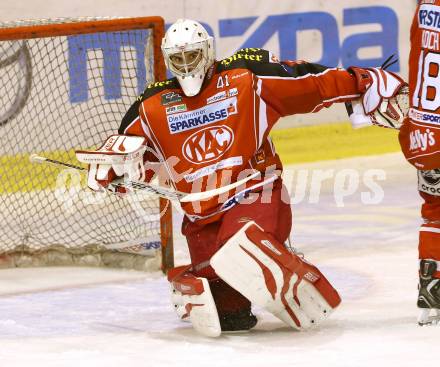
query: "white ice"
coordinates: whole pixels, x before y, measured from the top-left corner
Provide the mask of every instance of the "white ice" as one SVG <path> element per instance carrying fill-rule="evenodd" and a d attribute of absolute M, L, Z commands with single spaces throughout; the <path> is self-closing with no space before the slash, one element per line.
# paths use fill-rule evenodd
<path fill-rule="evenodd" d="M 336 207 L 331 180 L 326 183 L 318 203 L 310 203 L 308 197 L 295 206 L 293 240 L 310 261 L 317 263 L 340 292 L 344 303 L 320 329 L 296 333 L 262 310 L 256 309 L 259 320 L 257 327 L 249 333 L 222 336 L 215 340 L 196 335 L 189 324 L 177 320 L 170 305 L 167 282 L 160 273 L 149 274 L 131 271 L 78 268 L 12 269 L 0 270 L 0 366 L 55 367 L 124 366 L 181 366 L 185 365 L 218 366 L 351 366 L 422 366 L 436 363 L 439 329 L 435 327 L 419 327 L 416 322 L 417 272 L 417 246 L 420 200 L 417 193 L 415 172 L 403 160 L 398 153 L 379 157 L 359 158 L 290 167 L 298 169 L 310 168 L 335 169 L 335 173 L 347 168 L 356 168 L 361 180 L 360 188 L 344 201 L 345 207 Z M 384 199 L 379 205 L 363 205 L 359 195 L 366 190 L 362 183 L 364 171 L 372 168 L 385 170 L 387 178 L 379 183 L 384 190 Z M 187 256 L 184 240 L 177 238 L 177 262 L 185 263 Z"/>

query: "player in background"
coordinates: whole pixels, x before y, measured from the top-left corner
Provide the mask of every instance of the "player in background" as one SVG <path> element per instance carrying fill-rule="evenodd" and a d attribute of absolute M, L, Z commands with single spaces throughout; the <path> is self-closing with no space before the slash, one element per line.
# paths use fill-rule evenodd
<path fill-rule="evenodd" d="M 440 0 L 419 1 L 411 28 L 411 46 L 409 62 L 409 99 L 410 105 L 409 116 L 400 130 L 399 138 L 402 150 L 408 161 L 417 168 L 420 194 L 424 200 L 421 211 L 423 223 L 420 229 L 419 242 L 420 275 L 419 294 L 417 304 L 421 311 L 418 322 L 422 325 L 440 322 Z"/>
<path fill-rule="evenodd" d="M 397 102 L 396 111 L 402 105 L 408 104 L 409 110 L 402 124 L 381 114 L 380 108 L 367 117 L 357 101 L 350 102 L 348 108 L 351 120 L 354 126 L 361 126 L 381 121 L 381 125 L 399 129 L 399 138 L 402 150 L 406 158 L 417 170 L 419 192 L 424 201 L 421 212 L 423 223 L 420 229 L 419 240 L 419 258 L 420 262 L 419 277 L 419 292 L 417 305 L 421 310 L 418 321 L 420 325 L 438 324 L 440 320 L 440 52 L 440 0 L 422 0 L 417 7 L 411 29 L 411 47 L 409 61 L 409 99 L 405 102 L 405 95 L 401 94 L 394 102 Z"/>
<path fill-rule="evenodd" d="M 381 69 L 363 69 L 352 67 L 349 71 L 303 62 L 281 62 L 270 52 L 260 49 L 249 48 L 240 50 L 230 57 L 216 62 L 213 39 L 199 23 L 191 20 L 179 20 L 168 29 L 162 43 L 162 50 L 167 68 L 175 76 L 169 80 L 152 83 L 131 107 L 122 121 L 118 136 L 111 137 L 99 151 L 103 153 L 144 152 L 141 159 L 132 163 L 128 160 L 125 168 L 109 164 L 93 164 L 89 166 L 88 184 L 91 189 L 98 190 L 126 172 L 131 180 L 150 180 L 153 174 L 148 162 L 159 161 L 164 166 L 175 189 L 182 192 L 206 191 L 239 181 L 256 172 L 260 175 L 247 180 L 240 189 L 196 203 L 181 203 L 185 213 L 182 229 L 188 244 L 192 264 L 171 269 L 167 274 L 172 286 L 176 311 L 181 318 L 189 320 L 197 331 L 208 336 L 218 336 L 225 331 L 249 330 L 257 321 L 251 310 L 251 304 L 258 304 L 295 329 L 303 330 L 318 325 L 341 303 L 339 296 L 320 270 L 283 246 L 291 230 L 291 209 L 281 177 L 282 165 L 269 136 L 269 132 L 280 117 L 300 113 L 316 112 L 337 102 L 344 102 L 362 97 L 362 107 L 366 113 L 373 113 L 382 102 L 386 103 L 405 84 L 398 76 Z M 143 138 L 128 148 L 134 136 Z M 139 163 L 145 163 L 145 169 L 139 169 Z"/>

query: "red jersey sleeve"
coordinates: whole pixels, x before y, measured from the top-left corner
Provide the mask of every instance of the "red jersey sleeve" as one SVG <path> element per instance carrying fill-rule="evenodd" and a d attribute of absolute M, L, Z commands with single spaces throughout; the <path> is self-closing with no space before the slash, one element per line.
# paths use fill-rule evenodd
<path fill-rule="evenodd" d="M 335 68 L 329 68 L 316 64 L 301 62 L 286 62 L 282 63 L 274 63 L 269 65 L 264 72 L 255 72 L 259 80 L 261 91 L 261 98 L 282 116 L 304 113 L 316 112 L 337 102 L 343 102 L 360 97 L 355 76 L 343 69 Z"/>

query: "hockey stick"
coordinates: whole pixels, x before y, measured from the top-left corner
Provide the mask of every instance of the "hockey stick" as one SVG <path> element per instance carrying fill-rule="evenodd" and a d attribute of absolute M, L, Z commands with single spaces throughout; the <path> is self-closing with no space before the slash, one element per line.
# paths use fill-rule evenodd
<path fill-rule="evenodd" d="M 212 190 L 201 192 L 191 193 L 187 193 L 171 190 L 160 186 L 149 184 L 144 182 L 128 181 L 121 180 L 113 182 L 109 186 L 120 188 L 133 189 L 136 191 L 140 190 L 149 192 L 169 200 L 176 200 L 183 203 L 188 202 L 194 202 L 208 199 L 208 198 L 220 195 L 240 186 L 249 181 L 256 178 L 261 174 L 258 170 L 249 176 L 243 179 L 228 185 Z M 36 154 L 32 154 L 29 159 L 31 163 L 47 164 L 59 167 L 64 167 L 82 171 L 88 171 L 85 168 L 60 161 L 40 156 Z M 110 193 L 116 193 L 110 189 L 107 189 Z"/>

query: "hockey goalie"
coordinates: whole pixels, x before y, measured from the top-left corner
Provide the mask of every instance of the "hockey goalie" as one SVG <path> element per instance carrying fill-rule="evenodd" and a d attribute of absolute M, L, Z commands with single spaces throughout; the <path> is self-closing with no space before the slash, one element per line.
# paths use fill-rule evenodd
<path fill-rule="evenodd" d="M 214 41 L 200 23 L 190 20 L 179 20 L 168 29 L 162 43 L 162 50 L 167 68 L 175 76 L 171 79 L 150 84 L 126 113 L 117 135 L 110 138 L 99 151 L 97 161 L 82 152 L 81 159 L 89 163 L 88 186 L 96 191 L 127 175 L 131 181 L 149 181 L 154 174 L 149 163 L 158 162 L 164 167 L 176 191 L 187 193 L 196 192 L 212 192 L 226 185 L 243 181 L 239 187 L 197 202 L 181 202 L 184 213 L 182 232 L 187 240 L 192 264 L 171 269 L 168 273 L 174 306 L 180 318 L 191 322 L 195 330 L 204 335 L 214 337 L 228 331 L 242 331 L 252 329 L 258 322 L 250 307 L 257 304 L 294 329 L 303 330 L 319 326 L 341 302 L 338 293 L 317 267 L 286 248 L 285 243 L 290 233 L 292 224 L 291 208 L 282 179 L 282 165 L 268 134 L 280 117 L 294 114 L 316 112 L 334 103 L 361 99 L 363 111 L 370 115 L 398 92 L 404 84 L 400 78 L 385 70 L 352 68 L 346 70 L 302 62 L 280 62 L 271 52 L 254 48 L 241 49 L 233 55 L 220 61 L 215 60 Z M 116 156 L 122 159 L 117 162 L 111 161 Z M 106 155 L 112 158 L 99 160 Z"/>

